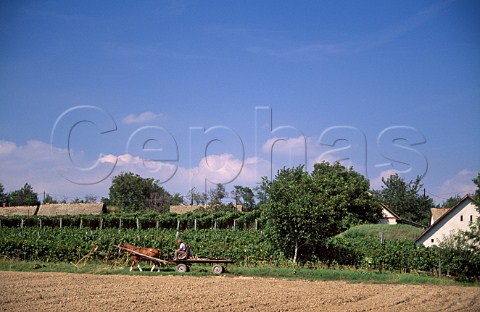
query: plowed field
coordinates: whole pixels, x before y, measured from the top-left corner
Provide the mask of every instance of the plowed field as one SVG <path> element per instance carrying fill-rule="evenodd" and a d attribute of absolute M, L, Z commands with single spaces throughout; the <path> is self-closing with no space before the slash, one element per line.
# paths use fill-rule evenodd
<path fill-rule="evenodd" d="M 310 282 L 306 281 L 242 277 L 216 276 L 206 277 L 178 276 L 91 275 L 87 274 L 2 272 L 0 274 L 0 310 L 7 311 L 173 311 L 258 311 L 454 311 L 480 311 L 480 287 L 405 285 L 355 284 L 345 282 L 327 281 Z"/>

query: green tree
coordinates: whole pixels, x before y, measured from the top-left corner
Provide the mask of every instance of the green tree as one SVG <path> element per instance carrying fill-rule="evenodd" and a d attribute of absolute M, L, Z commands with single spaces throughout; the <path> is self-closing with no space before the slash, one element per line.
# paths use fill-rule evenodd
<path fill-rule="evenodd" d="M 84 200 L 85 203 L 95 203 L 97 201 L 98 197 L 94 195 L 90 194 L 86 194 L 88 195 L 85 195 Z"/>
<path fill-rule="evenodd" d="M 7 202 L 7 195 L 4 191 L 6 190 L 4 190 L 4 186 L 1 182 L 0 184 L 0 204 L 3 204 Z"/>
<path fill-rule="evenodd" d="M 226 192 L 224 184 L 218 183 L 214 189 L 210 189 L 209 192 L 209 194 L 210 204 L 214 205 L 218 205 L 221 204 L 222 199 L 225 198 L 227 193 Z"/>
<path fill-rule="evenodd" d="M 101 200 L 102 203 L 108 206 L 112 205 L 112 204 L 109 198 L 106 197 L 102 197 Z"/>
<path fill-rule="evenodd" d="M 380 191 L 375 192 L 379 200 L 389 207 L 393 211 L 402 218 L 425 225 L 428 225 L 429 220 L 430 208 L 434 207 L 434 202 L 430 197 L 425 195 L 420 192 L 423 187 L 421 183 L 421 177 L 418 177 L 414 180 L 407 183 L 397 174 L 394 174 L 387 179 L 382 179 L 384 185 Z"/>
<path fill-rule="evenodd" d="M 84 200 L 77 197 L 76 197 L 70 202 L 76 204 L 81 203 L 85 203 L 85 202 Z"/>
<path fill-rule="evenodd" d="M 239 185 L 235 185 L 233 190 L 231 192 L 231 196 L 235 201 L 235 205 L 243 205 L 244 209 L 246 210 L 250 210 L 254 208 L 255 202 L 255 196 L 252 190 L 248 187 L 244 187 Z"/>
<path fill-rule="evenodd" d="M 198 205 L 200 201 L 200 195 L 195 187 L 192 187 L 187 193 L 186 198 L 190 205 L 194 205 L 194 204 Z"/>
<path fill-rule="evenodd" d="M 173 205 L 178 205 L 182 204 L 185 200 L 183 196 L 179 193 L 177 191 L 171 198 L 170 204 Z"/>
<path fill-rule="evenodd" d="M 234 185 L 234 189 L 231 192 L 231 196 L 233 200 L 234 198 L 235 204 L 235 205 L 239 205 L 243 203 L 241 202 L 242 194 L 242 186 L 238 185 Z"/>
<path fill-rule="evenodd" d="M 279 171 L 274 180 L 268 182 L 267 178 L 263 178 L 263 189 L 266 195 L 266 201 L 263 207 L 263 215 L 266 220 L 265 229 L 266 236 L 274 246 L 280 249 L 295 262 L 302 256 L 308 258 L 318 253 L 327 238 L 335 235 L 353 225 L 368 222 L 377 222 L 381 213 L 381 209 L 375 199 L 369 195 L 369 181 L 352 169 L 347 169 L 338 163 L 331 165 L 324 162 L 319 164 L 315 164 L 313 172 L 309 174 L 303 170 L 303 166 L 292 168 L 285 168 Z"/>
<path fill-rule="evenodd" d="M 477 177 L 473 179 L 473 181 L 477 186 L 477 190 L 475 192 L 473 196 L 477 203 L 480 203 L 480 172 L 478 172 L 477 175 Z M 478 205 L 477 206 L 478 208 Z"/>
<path fill-rule="evenodd" d="M 441 251 L 444 270 L 453 275 L 456 275 L 466 279 L 474 280 L 480 278 L 480 218 L 476 218 L 470 225 L 468 230 L 464 231 L 459 231 L 445 238 L 439 245 Z"/>
<path fill-rule="evenodd" d="M 451 197 L 447 199 L 443 202 L 440 204 L 438 208 L 450 208 L 456 205 L 462 199 L 458 194 L 456 195 Z"/>
<path fill-rule="evenodd" d="M 171 195 L 166 191 L 152 178 L 143 178 L 137 174 L 129 172 L 123 172 L 112 179 L 112 183 L 109 189 L 109 197 L 113 205 L 117 206 L 120 210 L 128 212 L 145 210 L 168 211 Z"/>
<path fill-rule="evenodd" d="M 43 201 L 44 204 L 56 204 L 59 202 L 53 198 L 50 194 L 46 194 L 45 199 Z"/>
<path fill-rule="evenodd" d="M 30 184 L 26 183 L 25 184 L 21 189 L 13 191 L 14 192 L 9 193 L 7 197 L 9 198 L 7 200 L 11 206 L 28 206 L 37 205 L 39 202 L 38 198 L 38 194 L 33 191 L 33 187 Z"/>
<path fill-rule="evenodd" d="M 241 191 L 241 195 L 243 203 L 242 203 L 246 211 L 247 210 L 251 210 L 255 208 L 255 195 L 252 189 L 248 187 L 242 187 Z"/>
<path fill-rule="evenodd" d="M 257 200 L 257 204 L 256 205 L 257 207 L 261 207 L 267 200 L 266 190 L 263 188 L 265 188 L 265 184 L 261 183 L 263 184 L 258 185 L 253 188 L 254 193 Z"/>

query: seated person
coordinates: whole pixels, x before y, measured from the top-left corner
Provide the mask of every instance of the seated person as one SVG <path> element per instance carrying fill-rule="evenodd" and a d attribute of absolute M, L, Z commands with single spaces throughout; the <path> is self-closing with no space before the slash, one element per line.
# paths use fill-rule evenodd
<path fill-rule="evenodd" d="M 180 238 L 179 240 L 178 238 L 177 243 L 181 245 L 179 247 L 175 252 L 174 259 L 172 260 L 183 260 L 188 258 L 187 246 L 185 244 Z"/>

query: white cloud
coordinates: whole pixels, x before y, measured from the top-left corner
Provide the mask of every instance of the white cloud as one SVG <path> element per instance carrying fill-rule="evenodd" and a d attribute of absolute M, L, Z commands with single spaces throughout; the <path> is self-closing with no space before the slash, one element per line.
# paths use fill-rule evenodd
<path fill-rule="evenodd" d="M 300 136 L 295 138 L 286 138 L 286 139 L 274 137 L 266 141 L 262 146 L 262 151 L 265 153 L 278 153 L 282 155 L 293 156 L 305 156 L 307 149 L 307 138 L 303 136 Z"/>
<path fill-rule="evenodd" d="M 66 149 L 52 148 L 50 144 L 39 141 L 29 141 L 24 145 L 18 145 L 13 142 L 2 140 L 0 144 L 0 182 L 4 185 L 7 192 L 21 188 L 27 182 L 32 185 L 35 191 L 42 197 L 44 192 L 51 194 L 54 198 L 61 199 L 65 196 L 70 200 L 76 197 L 82 198 L 87 194 L 93 194 L 99 197 L 108 196 L 108 189 L 111 184 L 111 178 L 123 171 L 134 172 L 145 178 L 155 178 L 168 192 L 186 194 L 190 188 L 195 187 L 200 191 L 206 191 L 217 183 L 226 184 L 227 191 L 235 185 L 240 185 L 252 187 L 260 183 L 263 176 L 275 175 L 280 165 L 264 158 L 259 157 L 237 158 L 231 154 L 209 155 L 200 159 L 191 167 L 182 166 L 175 162 L 147 161 L 138 156 L 129 154 L 114 155 L 110 154 L 102 156 L 98 161 L 98 165 L 91 169 L 74 168 L 69 157 L 82 160 L 82 155 L 73 151 L 69 153 Z M 425 186 L 433 193 L 443 199 L 458 194 L 462 196 L 475 191 L 476 187 L 472 180 L 475 176 L 475 172 L 465 169 L 437 186 Z M 382 179 L 398 172 L 394 170 L 386 170 L 370 180 L 372 189 L 380 189 L 383 184 Z M 301 146 L 301 140 L 295 138 L 285 141 L 285 148 L 279 148 L 279 153 L 288 151 L 288 147 L 294 150 Z M 92 181 L 96 182 L 89 185 L 84 185 L 67 181 L 64 177 L 72 177 L 80 182 L 88 183 Z M 321 160 L 317 153 L 309 157 L 312 162 Z M 319 152 L 319 147 L 313 146 L 310 150 Z M 334 158 L 325 160 L 333 162 Z M 307 142 L 315 142 L 309 138 Z"/>
<path fill-rule="evenodd" d="M 380 173 L 377 177 L 370 179 L 370 185 L 371 189 L 373 189 L 380 190 L 384 184 L 382 180 L 383 179 L 388 179 L 391 175 L 398 174 L 400 172 L 394 169 L 390 169 L 380 172 Z"/>
<path fill-rule="evenodd" d="M 13 152 L 17 147 L 15 143 L 7 141 L 1 140 L 0 141 L 0 154 L 9 154 Z"/>
<path fill-rule="evenodd" d="M 435 197 L 435 201 L 439 199 L 444 200 L 454 196 L 459 195 L 462 197 L 468 194 L 473 194 L 477 187 L 472 181 L 475 177 L 475 172 L 463 169 L 454 176 L 442 182 L 442 183 L 435 191 L 435 193 L 430 194 Z"/>
<path fill-rule="evenodd" d="M 145 123 L 158 120 L 165 118 L 164 115 L 150 112 L 144 112 L 138 115 L 132 114 L 131 114 L 127 116 L 123 119 L 123 123 L 126 124 L 141 123 Z"/>
<path fill-rule="evenodd" d="M 66 180 L 59 174 L 67 172 L 72 166 L 69 157 L 73 155 L 73 151 L 69 154 L 66 149 L 56 148 L 52 148 L 51 145 L 40 141 L 31 140 L 24 145 L 17 146 L 14 142 L 2 141 L 2 151 L 4 146 L 8 146 L 9 153 L 0 153 L 0 182 L 4 185 L 6 193 L 21 188 L 25 183 L 29 183 L 39 195 L 39 199 L 43 199 L 43 192 L 47 193 L 60 200 L 64 197 L 71 199 L 75 197 L 83 198 L 87 194 L 94 194 L 100 196 L 106 195 L 105 188 L 105 181 L 92 185 L 79 185 Z"/>
<path fill-rule="evenodd" d="M 106 155 L 101 158 L 101 162 L 113 164 L 117 163 L 113 176 L 122 171 L 126 171 L 136 173 L 143 177 L 151 177 L 159 181 L 166 190 L 172 193 L 178 192 L 185 195 L 193 186 L 200 191 L 206 191 L 218 183 L 236 185 L 253 186 L 261 181 L 261 177 L 266 175 L 269 170 L 270 162 L 257 157 L 246 158 L 245 160 L 239 159 L 230 154 L 209 155 L 199 160 L 196 166 L 190 168 L 179 166 L 175 162 L 146 161 L 139 157 L 127 154 L 117 156 L 111 155 Z"/>

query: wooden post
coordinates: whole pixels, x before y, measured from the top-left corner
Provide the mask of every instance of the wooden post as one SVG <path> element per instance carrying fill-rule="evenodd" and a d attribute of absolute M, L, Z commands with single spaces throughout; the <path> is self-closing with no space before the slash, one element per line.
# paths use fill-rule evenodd
<path fill-rule="evenodd" d="M 39 227 L 42 228 L 42 221 L 43 220 L 39 219 Z"/>
<path fill-rule="evenodd" d="M 255 219 L 255 231 L 259 230 L 258 229 L 258 219 Z"/>
<path fill-rule="evenodd" d="M 177 219 L 177 231 L 179 231 L 180 225 L 180 221 L 181 220 Z"/>
<path fill-rule="evenodd" d="M 123 228 L 122 227 L 122 220 L 123 219 L 119 218 L 119 229 Z"/>
<path fill-rule="evenodd" d="M 83 218 L 81 218 L 80 221 L 80 229 L 84 228 L 83 227 Z"/>
<path fill-rule="evenodd" d="M 138 217 L 136 219 L 136 225 L 138 231 L 140 229 L 140 225 Z"/>
<path fill-rule="evenodd" d="M 62 227 L 63 223 L 62 225 L 63 222 L 61 217 L 59 220 L 59 227 L 62 228 Z"/>
<path fill-rule="evenodd" d="M 197 230 L 197 219 L 194 219 L 194 230 Z"/>
<path fill-rule="evenodd" d="M 100 230 L 103 229 L 103 218 L 101 218 L 100 221 L 100 225 L 99 226 Z"/>
<path fill-rule="evenodd" d="M 159 220 L 156 220 L 156 227 L 158 230 L 159 226 Z"/>
<path fill-rule="evenodd" d="M 23 228 L 24 224 L 24 219 L 23 218 L 21 219 L 20 228 Z"/>
<path fill-rule="evenodd" d="M 233 229 L 234 231 L 236 228 L 236 221 L 234 218 Z"/>

